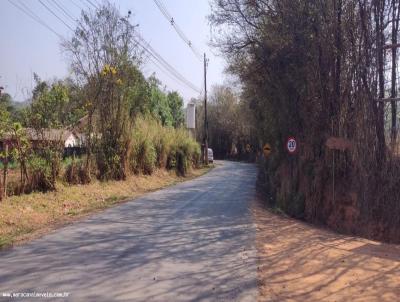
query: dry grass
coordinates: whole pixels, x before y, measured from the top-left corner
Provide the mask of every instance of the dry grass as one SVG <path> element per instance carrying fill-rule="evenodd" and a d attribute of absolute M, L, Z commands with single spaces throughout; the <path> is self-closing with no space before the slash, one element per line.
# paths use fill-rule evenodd
<path fill-rule="evenodd" d="M 93 182 L 87 185 L 81 185 L 67 186 L 63 184 L 58 184 L 56 192 L 42 193 L 34 193 L 27 195 L 13 196 L 0 203 L 0 249 L 2 248 L 34 238 L 57 227 L 73 221 L 97 210 L 104 209 L 122 201 L 136 197 L 147 192 L 153 191 L 179 182 L 199 176 L 207 172 L 209 168 L 194 170 L 186 177 L 180 177 L 176 176 L 175 172 L 168 172 L 164 170 L 159 170 L 150 176 L 145 175 L 137 176 L 132 176 L 125 181 Z"/>

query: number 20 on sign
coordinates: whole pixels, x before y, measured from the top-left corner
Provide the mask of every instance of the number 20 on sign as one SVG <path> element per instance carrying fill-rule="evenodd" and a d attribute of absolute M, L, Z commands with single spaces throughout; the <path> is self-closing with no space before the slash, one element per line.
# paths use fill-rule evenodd
<path fill-rule="evenodd" d="M 295 138 L 295 137 L 290 136 L 292 137 L 288 137 L 288 138 L 286 142 L 286 148 L 289 154 L 292 154 L 296 153 L 297 149 L 297 142 Z"/>

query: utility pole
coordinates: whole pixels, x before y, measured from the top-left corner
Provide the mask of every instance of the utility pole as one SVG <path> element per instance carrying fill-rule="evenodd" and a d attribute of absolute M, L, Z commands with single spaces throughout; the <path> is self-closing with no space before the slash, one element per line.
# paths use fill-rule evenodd
<path fill-rule="evenodd" d="M 207 60 L 205 52 L 204 55 L 204 94 L 205 92 L 204 101 L 204 128 L 205 132 L 204 137 L 204 161 L 207 166 L 208 164 L 208 130 L 207 111 L 207 82 L 206 78 L 207 70 Z"/>

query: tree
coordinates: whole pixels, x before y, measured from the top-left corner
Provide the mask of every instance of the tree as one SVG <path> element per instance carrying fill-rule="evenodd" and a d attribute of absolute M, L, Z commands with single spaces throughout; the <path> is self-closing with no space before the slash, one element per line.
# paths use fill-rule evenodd
<path fill-rule="evenodd" d="M 36 85 L 33 91 L 33 97 L 31 105 L 29 109 L 29 126 L 30 126 L 38 130 L 48 128 L 60 128 L 69 124 L 70 120 L 69 121 L 70 112 L 68 112 L 68 105 L 70 101 L 68 88 L 60 81 L 54 83 L 50 85 L 45 82 L 40 80 L 40 78 L 35 76 Z"/>
<path fill-rule="evenodd" d="M 173 118 L 166 93 L 160 87 L 161 83 L 153 74 L 148 80 L 150 88 L 150 110 L 154 117 L 161 121 L 163 126 L 172 126 L 174 121 L 173 122 Z"/>
<path fill-rule="evenodd" d="M 3 144 L 2 148 L 0 151 L 0 159 L 3 164 L 3 177 L 0 176 L 0 202 L 4 196 L 5 198 L 7 182 L 6 180 L 7 176 L 8 151 L 7 147 Z M 10 130 L 10 114 L 8 110 L 7 111 L 7 106 L 6 102 L 2 101 L 0 103 L 0 137 L 2 138 L 6 136 L 6 135 Z"/>
<path fill-rule="evenodd" d="M 29 140 L 28 141 L 26 130 L 22 126 L 22 125 L 18 123 L 14 123 L 11 128 L 11 137 L 14 143 L 12 151 L 12 158 L 18 162 L 19 162 L 20 172 L 20 179 L 21 187 L 20 191 L 21 193 L 25 192 L 25 188 L 27 180 L 29 179 L 27 166 L 29 157 L 31 152 L 31 148 Z"/>
<path fill-rule="evenodd" d="M 181 96 L 175 91 L 171 92 L 168 92 L 167 96 L 168 104 L 172 117 L 172 123 L 173 127 L 177 128 L 182 126 L 184 122 L 183 104 L 183 100 Z"/>
<path fill-rule="evenodd" d="M 227 59 L 229 71 L 240 79 L 242 86 L 241 100 L 250 110 L 259 147 L 266 143 L 272 144 L 273 153 L 262 165 L 263 180 L 271 195 L 281 208 L 293 215 L 304 217 L 312 221 L 332 221 L 333 217 L 341 217 L 346 200 L 353 200 L 349 192 L 357 192 L 357 209 L 360 213 L 360 221 L 372 220 L 377 224 L 399 226 L 399 222 L 393 218 L 386 208 L 398 209 L 398 192 L 386 184 L 399 179 L 397 154 L 388 150 L 385 137 L 390 136 L 390 131 L 385 133 L 385 103 L 377 100 L 388 97 L 386 84 L 387 71 L 392 67 L 392 74 L 396 73 L 397 59 L 393 49 L 391 62 L 385 58 L 386 44 L 389 39 L 396 43 L 398 26 L 398 1 L 372 0 L 295 1 L 287 0 L 257 1 L 235 0 L 215 0 L 212 5 L 211 23 L 215 34 L 212 42 Z M 298 156 L 292 157 L 285 152 L 284 143 L 288 136 L 296 136 L 301 146 Z M 331 149 L 325 144 L 330 136 L 350 141 L 352 148 L 343 150 Z M 395 136 L 396 105 L 392 102 L 392 136 Z M 392 75 L 392 96 L 396 95 L 396 76 Z M 285 171 L 294 171 L 288 179 Z"/>
<path fill-rule="evenodd" d="M 88 113 L 87 142 L 87 171 L 90 171 L 90 160 L 93 147 L 94 128 L 95 123 L 99 133 L 98 138 L 99 143 L 96 153 L 100 175 L 104 178 L 122 179 L 126 177 L 127 153 L 130 145 L 129 130 L 132 125 L 131 114 L 135 110 L 129 107 L 137 102 L 130 102 L 129 97 L 132 93 L 132 89 L 127 88 L 141 76 L 136 72 L 132 72 L 141 62 L 141 52 L 137 46 L 135 34 L 135 27 L 130 22 L 130 14 L 126 17 L 121 16 L 115 6 L 107 2 L 95 11 L 83 12 L 77 28 L 72 39 L 63 44 L 64 50 L 71 56 L 71 67 L 85 91 L 86 107 Z"/>
<path fill-rule="evenodd" d="M 245 104 L 239 100 L 239 96 L 235 93 L 231 87 L 224 85 L 216 85 L 211 88 L 208 106 L 209 138 L 209 145 L 213 150 L 216 158 L 236 158 L 249 159 L 249 153 L 245 148 L 248 144 L 253 146 L 253 151 L 257 146 L 257 142 L 255 138 L 253 129 L 252 120 L 249 116 L 249 111 Z M 199 140 L 204 136 L 204 129 L 203 102 L 199 101 L 197 112 L 197 126 L 197 134 Z"/>
<path fill-rule="evenodd" d="M 0 96 L 0 106 L 2 106 L 4 110 L 9 111 L 7 112 L 12 112 L 14 109 L 12 103 L 12 98 L 10 94 L 6 93 L 2 93 Z"/>
<path fill-rule="evenodd" d="M 0 96 L 0 103 L 4 110 L 5 110 L 9 113 L 11 121 L 15 121 L 14 122 L 22 120 L 23 110 L 23 105 L 22 107 L 20 103 L 14 101 L 10 94 L 6 93 L 2 93 Z"/>

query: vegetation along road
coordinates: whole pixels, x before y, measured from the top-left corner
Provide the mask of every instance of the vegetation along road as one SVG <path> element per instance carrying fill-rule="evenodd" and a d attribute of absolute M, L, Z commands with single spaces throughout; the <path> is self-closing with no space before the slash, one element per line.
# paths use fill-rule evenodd
<path fill-rule="evenodd" d="M 256 169 L 254 165 L 224 162 L 202 177 L 153 193 L 95 215 L 90 218 L 59 230 L 38 240 L 0 253 L 0 292 L 70 292 L 67 301 L 195 301 L 224 300 L 256 301 L 257 293 L 257 278 L 255 240 L 255 226 L 252 221 L 250 203 L 255 192 Z"/>
<path fill-rule="evenodd" d="M 400 275 L 400 250 L 398 245 L 385 244 L 356 237 L 342 235 L 273 213 L 257 201 L 255 187 L 257 170 L 254 164 L 220 161 L 212 171 L 196 179 L 143 196 L 61 229 L 32 242 L 0 252 L 0 293 L 21 292 L 66 292 L 70 294 L 64 301 L 339 301 L 395 301 L 400 295 L 399 285 Z M 7 301 L 8 297 L 0 297 L 0 301 Z"/>

